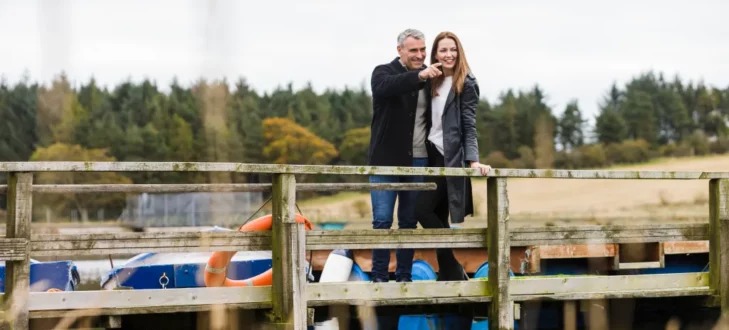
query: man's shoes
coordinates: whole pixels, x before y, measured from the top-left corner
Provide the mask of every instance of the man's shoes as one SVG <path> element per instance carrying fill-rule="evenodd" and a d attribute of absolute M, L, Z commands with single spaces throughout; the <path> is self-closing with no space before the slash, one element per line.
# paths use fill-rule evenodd
<path fill-rule="evenodd" d="M 399 278 L 395 281 L 398 282 L 413 282 L 412 279 L 408 278 Z"/>
<path fill-rule="evenodd" d="M 372 281 L 374 283 L 385 283 L 389 282 L 389 279 L 375 278 L 373 278 Z"/>

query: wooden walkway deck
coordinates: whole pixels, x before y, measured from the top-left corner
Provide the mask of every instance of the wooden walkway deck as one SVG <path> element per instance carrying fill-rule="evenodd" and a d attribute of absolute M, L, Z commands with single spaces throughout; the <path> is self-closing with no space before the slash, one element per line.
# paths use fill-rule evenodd
<path fill-rule="evenodd" d="M 287 329 L 306 329 L 309 314 L 308 307 L 343 304 L 358 305 L 392 305 L 489 302 L 489 329 L 512 329 L 514 322 L 514 302 L 538 300 L 566 300 L 694 296 L 710 296 L 726 315 L 729 311 L 729 172 L 580 171 L 495 169 L 487 179 L 488 229 L 308 231 L 295 222 L 296 174 L 479 176 L 470 169 L 360 167 L 209 163 L 164 163 L 26 162 L 22 163 L 0 163 L 0 171 L 9 172 L 6 238 L 0 239 L 0 257 L 7 265 L 4 322 L 12 329 L 28 329 L 30 318 L 49 318 L 213 310 L 216 306 L 269 310 L 268 324 Z M 273 183 L 267 187 L 239 185 L 232 189 L 272 189 L 274 227 L 270 233 L 217 232 L 213 233 L 129 233 L 62 235 L 30 235 L 33 192 L 53 193 L 135 191 L 177 191 L 191 188 L 182 185 L 163 187 L 150 185 L 135 187 L 120 185 L 35 187 L 32 173 L 45 171 L 74 172 L 115 171 L 184 171 L 273 173 Z M 710 197 L 709 224 L 554 227 L 509 229 L 508 178 L 525 178 L 679 180 L 707 180 Z M 226 251 L 273 250 L 274 285 L 269 287 L 213 288 L 60 292 L 29 292 L 29 258 L 33 256 L 69 256 L 112 255 L 147 252 Z M 307 283 L 303 269 L 309 250 L 325 251 L 337 248 L 364 250 L 396 247 L 427 249 L 444 247 L 485 251 L 490 265 L 488 279 L 453 282 L 375 283 Z M 708 247 L 710 267 L 708 272 L 654 275 L 523 277 L 509 278 L 509 269 L 515 269 L 514 251 L 531 248 L 541 258 L 568 253 L 576 257 L 596 254 L 614 258 L 616 267 L 652 267 L 621 258 L 621 248 L 630 244 L 656 249 L 659 263 L 661 255 L 688 250 L 703 252 Z M 427 185 L 374 187 L 365 183 L 355 189 L 433 189 Z M 193 189 L 220 190 L 224 187 L 204 186 Z M 325 189 L 336 189 L 336 184 L 329 184 Z M 306 189 L 316 190 L 318 186 L 310 185 Z M 522 259 L 515 264 L 521 269 Z"/>

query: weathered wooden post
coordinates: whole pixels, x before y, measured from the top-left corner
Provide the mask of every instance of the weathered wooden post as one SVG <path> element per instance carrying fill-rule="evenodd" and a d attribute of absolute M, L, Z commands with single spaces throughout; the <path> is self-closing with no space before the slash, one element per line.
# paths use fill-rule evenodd
<path fill-rule="evenodd" d="M 28 305 L 30 281 L 29 277 L 30 273 L 30 244 L 27 244 L 24 253 L 24 260 L 6 261 L 5 306 L 5 315 L 10 330 L 29 330 L 29 312 Z M 12 172 L 8 174 L 6 238 L 19 238 L 30 239 L 32 211 L 32 193 L 33 173 L 24 173 Z"/>
<path fill-rule="evenodd" d="M 279 325 L 278 329 L 286 329 L 305 330 L 307 326 L 307 307 L 305 298 L 306 276 L 304 265 L 305 257 L 305 230 L 304 225 L 296 222 L 295 201 L 295 178 L 293 174 L 278 174 L 273 177 L 272 190 L 273 217 L 272 232 L 272 238 L 273 298 L 273 323 Z"/>
<path fill-rule="evenodd" d="M 710 218 L 709 230 L 710 248 L 709 252 L 710 262 L 710 286 L 718 295 L 720 302 L 722 315 L 729 318 L 729 179 L 712 179 L 710 182 L 709 194 Z"/>
<path fill-rule="evenodd" d="M 487 191 L 488 209 L 487 213 L 488 223 L 488 258 L 489 266 L 488 283 L 492 297 L 489 314 L 489 330 L 514 329 L 513 303 L 510 298 L 509 289 L 510 243 L 510 237 L 508 231 L 509 209 L 506 178 L 489 177 L 487 181 Z"/>

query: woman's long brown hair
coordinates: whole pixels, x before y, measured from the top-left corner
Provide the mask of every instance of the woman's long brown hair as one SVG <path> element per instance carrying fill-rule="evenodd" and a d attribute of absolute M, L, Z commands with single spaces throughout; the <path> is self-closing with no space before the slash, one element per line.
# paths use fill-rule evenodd
<path fill-rule="evenodd" d="M 470 68 L 466 59 L 465 52 L 459 39 L 454 33 L 446 31 L 447 32 L 442 32 L 436 36 L 431 51 L 431 65 L 438 62 L 436 58 L 436 55 L 438 51 L 438 45 L 441 40 L 448 38 L 454 40 L 457 48 L 457 56 L 453 76 L 453 84 L 456 94 L 460 94 L 463 89 L 466 76 L 470 72 Z M 431 93 L 433 97 L 438 96 L 437 89 L 440 87 L 444 80 L 444 75 L 434 78 L 431 85 Z M 441 65 L 441 70 L 444 70 Z"/>

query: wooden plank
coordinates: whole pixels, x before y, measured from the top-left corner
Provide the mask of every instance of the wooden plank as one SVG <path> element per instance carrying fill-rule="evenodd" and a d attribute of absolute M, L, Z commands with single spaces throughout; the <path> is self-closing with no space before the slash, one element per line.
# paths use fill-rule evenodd
<path fill-rule="evenodd" d="M 202 232 L 138 233 L 88 234 L 60 235 L 33 235 L 31 245 L 33 256 L 71 256 L 110 255 L 151 252 L 197 252 L 220 251 L 254 251 L 271 249 L 271 232 L 243 232 L 231 231 L 229 232 Z"/>
<path fill-rule="evenodd" d="M 491 300 L 488 281 L 482 280 L 474 280 L 470 281 L 429 281 L 374 283 L 363 282 L 313 283 L 307 285 L 308 305 L 313 306 L 318 306 L 334 304 L 343 304 L 373 306 L 423 304 L 454 303 L 487 302 Z"/>
<path fill-rule="evenodd" d="M 481 176 L 480 171 L 469 168 L 435 168 L 401 167 L 347 166 L 321 165 L 294 165 L 230 163 L 208 162 L 0 162 L 0 171 L 37 172 L 229 172 L 279 174 L 322 174 L 355 175 L 367 176 L 372 175 L 392 175 L 441 176 L 445 175 L 456 176 Z"/>
<path fill-rule="evenodd" d="M 194 192 L 267 192 L 271 191 L 271 184 L 70 184 L 56 185 L 47 184 L 43 185 L 33 185 L 33 193 L 54 194 L 83 193 L 171 193 Z"/>
<path fill-rule="evenodd" d="M 506 178 L 489 178 L 487 182 L 487 199 L 488 237 L 487 241 L 489 264 L 489 271 L 488 275 L 492 300 L 489 313 L 489 329 L 513 329 L 514 320 L 512 303 L 509 290 L 510 250 L 510 239 L 508 223 L 509 219 L 509 203 Z"/>
<path fill-rule="evenodd" d="M 272 185 L 268 184 L 86 184 L 82 185 L 33 185 L 33 193 L 61 194 L 68 193 L 98 193 L 102 192 L 111 193 L 161 193 L 184 192 L 270 192 Z M 297 185 L 297 191 L 346 191 L 369 190 L 435 190 L 435 183 L 311 183 Z"/>
<path fill-rule="evenodd" d="M 199 311 L 209 309 L 214 305 L 227 304 L 242 308 L 271 308 L 272 286 L 259 287 L 228 287 L 140 290 L 109 290 L 54 292 L 34 292 L 30 294 L 29 307 L 36 317 L 54 317 L 63 311 L 78 310 L 88 310 L 87 315 L 119 315 L 139 313 L 166 313 L 184 311 Z M 513 300 L 522 301 L 541 299 L 566 300 L 637 297 L 641 298 L 695 295 L 706 295 L 710 293 L 708 272 L 649 275 L 594 276 L 545 276 L 517 277 L 511 281 L 510 290 Z M 490 300 L 490 286 L 487 280 L 472 280 L 451 282 L 421 281 L 406 283 L 389 282 L 385 283 L 352 282 L 334 283 L 312 283 L 307 285 L 306 296 L 309 306 L 318 306 L 336 304 L 367 305 L 405 305 L 429 303 L 486 302 Z"/>
<path fill-rule="evenodd" d="M 709 269 L 711 282 L 710 286 L 719 296 L 719 300 L 721 308 L 722 314 L 729 317 L 729 275 L 729 229 L 725 228 L 729 226 L 729 180 L 723 179 L 722 180 L 712 179 L 709 185 L 710 228 L 709 255 Z"/>
<path fill-rule="evenodd" d="M 282 174 L 273 176 L 273 194 L 272 201 L 273 205 L 272 252 L 273 258 L 272 262 L 273 274 L 273 318 L 272 322 L 286 329 L 305 330 L 307 313 L 306 308 L 306 275 L 304 266 L 305 260 L 305 238 L 303 225 L 296 222 L 295 202 L 296 198 L 295 191 L 296 182 L 294 176 L 290 174 Z"/>
<path fill-rule="evenodd" d="M 576 245 L 548 245 L 538 246 L 539 255 L 541 259 L 560 259 L 583 258 L 615 257 L 616 253 L 616 244 L 578 244 Z"/>
<path fill-rule="evenodd" d="M 719 263 L 721 264 L 721 268 L 720 281 L 722 285 L 719 291 L 719 298 L 721 302 L 721 312 L 723 316 L 729 318 L 729 219 L 722 219 L 719 225 L 719 236 L 721 236 L 721 240 L 719 243 L 719 254 L 721 255 Z"/>
<path fill-rule="evenodd" d="M 644 262 L 622 262 L 618 263 L 616 269 L 621 270 L 638 269 L 661 268 L 662 268 L 661 262 L 657 261 L 648 261 Z"/>
<path fill-rule="evenodd" d="M 176 313 L 201 312 L 208 312 L 220 307 L 219 305 L 224 304 L 227 309 L 271 309 L 271 305 L 270 296 L 268 301 L 260 302 L 232 303 L 217 303 L 213 304 L 191 305 L 159 306 L 146 306 L 140 307 L 118 308 L 113 307 L 109 308 L 99 308 L 66 310 L 48 310 L 30 311 L 30 318 L 56 318 L 63 317 L 72 312 L 79 317 L 89 317 L 104 315 L 117 315 L 157 314 Z M 96 291 L 87 291 L 91 293 Z"/>
<path fill-rule="evenodd" d="M 693 289 L 708 290 L 709 282 L 709 273 L 701 272 L 699 273 L 657 274 L 645 275 L 623 275 L 601 276 L 536 276 L 514 277 L 511 282 L 510 291 L 514 300 L 522 300 L 517 296 L 537 296 L 548 297 L 556 295 L 563 295 L 560 299 L 568 299 L 570 294 L 581 294 L 580 299 L 584 299 L 585 294 L 593 293 L 597 294 L 626 292 L 631 294 L 638 291 L 671 290 Z"/>
<path fill-rule="evenodd" d="M 721 313 L 725 318 L 729 318 L 729 220 L 723 219 L 719 224 L 719 234 L 721 237 L 721 241 L 719 244 L 719 249 L 721 256 L 721 281 L 722 285 L 719 291 L 719 297 L 721 305 Z"/>
<path fill-rule="evenodd" d="M 0 261 L 22 261 L 26 259 L 28 240 L 23 238 L 0 238 Z"/>
<path fill-rule="evenodd" d="M 686 254 L 705 253 L 709 252 L 709 240 L 702 240 L 700 241 L 681 241 L 663 242 L 664 254 Z"/>
<path fill-rule="evenodd" d="M 5 291 L 9 301 L 6 305 L 5 314 L 7 323 L 11 330 L 27 330 L 29 326 L 29 313 L 28 300 L 30 281 L 30 246 L 27 243 L 21 251 L 23 255 L 23 259 L 6 261 L 6 272 Z M 32 213 L 32 195 L 33 173 L 24 173 L 10 172 L 8 176 L 8 191 L 6 231 L 7 239 L 22 239 L 27 242 L 30 238 Z"/>
<path fill-rule="evenodd" d="M 34 234 L 30 243 L 32 256 L 82 256 L 138 253 L 147 252 L 244 251 L 271 250 L 271 232 L 248 232 L 226 231 L 224 232 L 176 232 L 85 234 L 62 235 Z M 359 230 L 332 231 L 328 230 L 314 230 L 306 232 L 308 250 L 329 250 L 341 248 L 356 250 L 367 250 L 375 248 L 415 248 L 419 249 L 445 247 L 458 249 L 487 247 L 487 229 L 483 228 L 469 229 Z M 651 230 L 644 226 L 634 229 L 627 226 L 608 228 L 606 233 L 601 231 L 599 226 L 592 226 L 568 228 L 558 235 L 570 235 L 580 237 L 566 241 L 547 239 L 552 238 L 556 231 L 550 227 L 512 229 L 510 246 L 531 246 L 527 243 L 545 242 L 558 245 L 538 245 L 540 256 L 545 259 L 560 258 L 611 257 L 615 255 L 615 247 L 611 244 L 575 244 L 579 242 L 594 242 L 598 237 L 613 236 L 605 239 L 620 242 L 634 238 L 641 242 L 676 238 L 669 230 L 688 231 L 692 230 L 702 233 L 708 230 L 708 224 L 690 224 L 668 229 L 660 225 L 656 226 L 657 230 L 646 236 L 635 237 Z M 658 232 L 668 233 L 668 238 L 660 238 Z"/>
<path fill-rule="evenodd" d="M 721 180 L 710 180 L 710 189 L 710 261 L 709 270 L 711 278 L 711 288 L 718 294 L 719 304 L 721 308 L 722 316 L 729 317 L 729 208 L 729 180 L 723 179 Z"/>
<path fill-rule="evenodd" d="M 145 313 L 167 313 L 185 311 L 200 311 L 208 309 L 217 304 L 231 304 L 241 308 L 267 308 L 271 306 L 272 286 L 264 287 L 221 287 L 154 290 L 107 290 L 58 292 L 54 293 L 38 292 L 31 293 L 30 306 L 36 317 L 53 317 L 70 310 L 88 310 L 86 315 L 119 315 Z M 336 304 L 367 305 L 408 305 L 432 302 L 445 303 L 468 302 L 490 302 L 487 281 L 474 280 L 454 282 L 421 281 L 406 283 L 371 283 L 365 282 L 319 283 L 308 284 L 306 293 L 309 306 L 318 306 Z"/>
<path fill-rule="evenodd" d="M 478 229 L 405 229 L 375 230 L 371 229 L 363 230 L 348 230 L 334 231 L 328 230 L 307 232 L 307 249 L 312 250 L 353 249 L 353 250 L 383 248 L 391 249 L 400 248 L 482 248 L 486 247 L 486 229 L 480 228 Z"/>
<path fill-rule="evenodd" d="M 646 243 L 666 241 L 692 241 L 708 239 L 709 224 L 695 223 L 697 224 L 663 224 L 628 226 L 623 225 L 617 226 L 583 226 L 559 227 L 516 228 L 511 231 L 511 244 L 514 246 L 547 245 L 555 244 L 560 245 L 580 244 L 631 243 Z"/>
<path fill-rule="evenodd" d="M 709 296 L 713 292 L 709 286 L 674 289 L 666 289 L 644 290 L 637 289 L 624 291 L 596 292 L 584 292 L 570 293 L 548 294 L 518 295 L 513 296 L 514 301 L 522 302 L 529 301 L 542 301 L 546 300 L 553 301 L 569 301 L 580 300 L 584 301 L 591 300 L 597 303 L 602 304 L 607 299 L 652 298 L 667 298 L 676 297 L 699 296 Z"/>
<path fill-rule="evenodd" d="M 431 167 L 421 168 L 413 167 L 306 165 L 288 165 L 203 162 L 0 162 L 0 171 L 15 172 L 134 172 L 227 172 L 281 174 L 328 174 L 351 175 L 404 175 L 427 176 L 481 176 L 480 171 L 469 168 L 443 168 Z M 494 169 L 488 173 L 488 177 L 519 178 L 553 178 L 576 179 L 650 179 L 673 180 L 724 179 L 729 178 L 729 172 L 677 171 L 623 171 L 601 170 L 546 170 L 524 169 Z"/>
<path fill-rule="evenodd" d="M 36 241 L 40 242 L 47 241 L 88 241 L 92 240 L 103 241 L 126 240 L 137 240 L 141 241 L 148 240 L 208 240 L 221 239 L 244 238 L 253 240 L 266 238 L 270 239 L 271 235 L 270 231 L 240 232 L 233 230 L 227 230 L 225 231 L 196 231 L 142 232 L 138 233 L 130 232 L 102 233 L 66 234 L 31 234 L 32 241 Z"/>
<path fill-rule="evenodd" d="M 624 225 L 590 225 L 568 226 L 549 226 L 527 227 L 521 227 L 513 228 L 511 232 L 517 232 L 522 234 L 531 233 L 538 233 L 545 232 L 560 233 L 564 231 L 573 232 L 613 231 L 618 232 L 630 230 L 652 230 L 656 231 L 679 230 L 693 230 L 697 232 L 695 234 L 708 236 L 708 222 L 706 223 L 688 223 L 646 224 Z"/>
<path fill-rule="evenodd" d="M 549 178 L 572 179 L 639 179 L 682 180 L 708 179 L 716 177 L 729 177 L 729 173 L 723 172 L 674 171 L 626 171 L 604 170 L 554 170 L 548 169 L 544 170 L 532 169 L 493 169 L 488 176 L 511 178 Z"/>
<path fill-rule="evenodd" d="M 30 310 L 37 311 L 68 310 L 85 309 L 93 310 L 104 309 L 147 309 L 150 313 L 155 309 L 164 307 L 171 308 L 190 306 L 225 304 L 236 304 L 246 308 L 253 307 L 257 308 L 263 305 L 271 305 L 271 286 L 263 287 L 221 287 L 177 289 L 127 290 L 68 291 L 64 292 L 34 292 L 30 294 Z M 127 314 L 128 310 L 114 315 Z"/>

